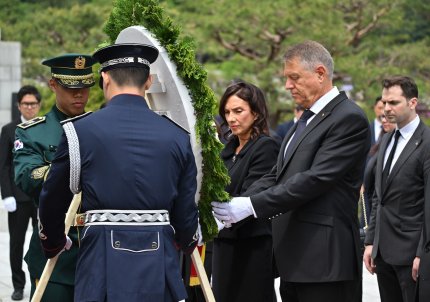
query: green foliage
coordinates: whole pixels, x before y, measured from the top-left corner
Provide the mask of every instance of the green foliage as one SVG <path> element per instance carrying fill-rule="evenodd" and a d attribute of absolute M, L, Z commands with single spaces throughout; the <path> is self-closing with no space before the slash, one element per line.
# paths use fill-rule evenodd
<path fill-rule="evenodd" d="M 196 51 L 195 55 L 208 71 L 207 80 L 218 100 L 227 85 L 233 78 L 241 78 L 254 83 L 266 92 L 273 127 L 290 113 L 294 103 L 284 88 L 282 54 L 288 46 L 306 39 L 318 40 L 332 52 L 335 62 L 335 84 L 340 87 L 347 82 L 353 85 L 352 98 L 371 107 L 373 100 L 381 91 L 380 80 L 388 75 L 403 74 L 413 76 L 420 86 L 420 101 L 430 105 L 430 73 L 427 54 L 430 44 L 430 4 L 421 0 L 239 0 L 232 1 L 220 0 L 215 2 L 211 0 L 161 0 L 165 11 L 173 20 L 162 18 L 162 9 L 157 5 L 139 1 L 119 2 L 112 8 L 112 1 L 100 0 L 24 0 L 18 1 L 0 0 L 0 26 L 3 40 L 22 42 L 23 66 L 23 84 L 33 81 L 40 83 L 46 82 L 49 71 L 39 63 L 44 58 L 66 52 L 77 52 L 92 53 L 97 45 L 106 40 L 106 35 L 102 32 L 103 24 L 110 14 L 116 18 L 108 30 L 113 36 L 128 25 L 136 24 L 145 19 L 150 21 L 160 40 L 167 44 L 178 39 L 180 25 L 182 31 L 193 37 Z M 99 104 L 104 100 L 98 91 L 92 95 L 91 104 Z M 128 11 L 130 15 L 121 16 L 121 11 Z"/>
<path fill-rule="evenodd" d="M 430 104 L 430 76 L 427 54 L 430 43 L 429 35 L 430 29 L 430 5 L 421 0 L 282 0 L 238 1 L 219 0 L 215 3 L 210 0 L 200 0 L 198 5 L 192 0 L 165 0 L 166 8 L 187 31 L 193 33 L 198 50 L 197 57 L 202 58 L 208 71 L 211 85 L 217 95 L 221 95 L 227 83 L 234 78 L 242 78 L 252 82 L 264 90 L 268 100 L 272 126 L 276 125 L 293 106 L 292 97 L 284 91 L 282 53 L 290 45 L 308 39 L 319 41 L 332 53 L 335 63 L 335 84 L 340 88 L 348 82 L 355 88 L 351 91 L 352 98 L 370 108 L 374 99 L 381 91 L 380 80 L 387 76 L 397 74 L 404 74 L 414 77 L 419 84 L 421 95 L 420 101 Z M 272 55 L 278 46 L 279 52 Z"/>
<path fill-rule="evenodd" d="M 55 97 L 46 86 L 47 81 L 50 77 L 49 67 L 41 65 L 41 60 L 64 53 L 84 53 L 91 54 L 97 45 L 106 38 L 101 29 L 108 15 L 111 4 L 107 1 L 79 1 L 75 0 L 69 1 L 12 1 L 0 0 L 0 25 L 3 40 L 20 41 L 22 51 L 22 67 L 23 84 L 32 84 L 41 90 L 46 91 L 43 101 L 42 113 L 47 107 L 48 111 L 55 102 Z M 98 87 L 94 87 L 91 91 L 87 110 L 96 110 L 105 99 Z"/>
<path fill-rule="evenodd" d="M 113 44 L 121 30 L 134 25 L 142 25 L 152 33 L 166 50 L 171 60 L 176 64 L 178 76 L 183 80 L 190 93 L 196 116 L 196 133 L 201 142 L 203 162 L 202 172 L 203 172 L 199 202 L 200 220 L 203 236 L 206 241 L 210 240 L 218 233 L 216 224 L 213 217 L 210 202 L 214 200 L 226 201 L 230 198 L 224 190 L 229 180 L 226 169 L 219 155 L 223 145 L 217 140 L 216 130 L 213 124 L 213 112 L 216 105 L 214 94 L 207 84 L 207 73 L 195 59 L 195 53 L 193 41 L 189 38 L 181 38 L 179 29 L 169 17 L 165 16 L 163 10 L 155 0 L 117 0 L 104 29 Z"/>

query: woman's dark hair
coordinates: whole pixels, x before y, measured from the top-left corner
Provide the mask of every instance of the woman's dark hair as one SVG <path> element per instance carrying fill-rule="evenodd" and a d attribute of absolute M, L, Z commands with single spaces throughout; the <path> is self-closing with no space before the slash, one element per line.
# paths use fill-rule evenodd
<path fill-rule="evenodd" d="M 246 82 L 241 80 L 235 81 L 226 88 L 226 90 L 221 98 L 219 108 L 219 114 L 222 118 L 224 124 L 228 124 L 225 117 L 225 108 L 227 101 L 231 96 L 235 95 L 248 103 L 252 112 L 256 115 L 256 119 L 252 126 L 250 138 L 252 139 L 256 138 L 259 134 L 263 133 L 269 136 L 269 129 L 267 120 L 268 116 L 268 112 L 266 104 L 265 96 L 261 89 L 252 84 Z"/>

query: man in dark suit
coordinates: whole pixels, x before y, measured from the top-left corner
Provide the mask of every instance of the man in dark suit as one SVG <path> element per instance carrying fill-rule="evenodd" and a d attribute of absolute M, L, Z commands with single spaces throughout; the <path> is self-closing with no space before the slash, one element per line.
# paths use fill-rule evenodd
<path fill-rule="evenodd" d="M 413 301 L 420 258 L 422 251 L 422 237 L 424 202 L 430 202 L 430 196 L 426 195 L 426 179 L 430 170 L 430 129 L 421 121 L 416 113 L 416 108 L 418 100 L 418 89 L 414 81 L 408 77 L 394 77 L 383 80 L 382 101 L 384 105 L 385 115 L 389 120 L 397 124 L 395 131 L 384 136 L 381 143 L 376 165 L 375 188 L 371 217 L 365 241 L 366 247 L 363 259 L 367 269 L 372 273 L 376 272 L 382 302 L 408 302 Z"/>
<path fill-rule="evenodd" d="M 9 123 L 2 128 L 0 139 L 0 184 L 2 197 L 4 206 L 8 212 L 8 226 L 10 238 L 9 247 L 10 262 L 12 274 L 12 281 L 14 289 L 12 296 L 12 300 L 22 300 L 25 283 L 25 274 L 22 268 L 23 250 L 27 228 L 30 219 L 34 228 L 37 223 L 37 212 L 33 200 L 16 186 L 14 180 L 13 158 L 12 151 L 14 146 L 16 126 L 21 123 L 32 119 L 37 116 L 40 109 L 41 96 L 36 88 L 32 86 L 23 86 L 17 93 L 18 110 L 21 114 L 20 118 Z"/>
<path fill-rule="evenodd" d="M 272 171 L 253 184 L 241 197 L 234 198 L 228 203 L 212 202 L 215 216 L 227 223 L 234 223 L 250 216 L 272 219 L 274 251 L 277 266 L 281 279 L 281 294 L 283 301 L 309 302 L 314 301 L 337 301 L 342 302 L 353 301 L 359 293 L 359 286 L 361 278 L 360 240 L 357 213 L 357 204 L 365 160 L 369 148 L 370 140 L 369 124 L 363 111 L 342 92 L 332 85 L 333 61 L 329 52 L 317 42 L 308 41 L 292 47 L 286 52 L 284 74 L 287 80 L 285 86 L 291 93 L 296 103 L 306 108 L 295 129 L 286 136 L 281 147 L 277 162 Z"/>
<path fill-rule="evenodd" d="M 381 135 L 382 131 L 382 124 L 381 117 L 383 116 L 384 112 L 384 106 L 381 100 L 381 96 L 378 96 L 375 100 L 374 107 L 373 107 L 375 115 L 375 116 L 374 120 L 370 123 L 371 139 L 371 146 L 373 146 L 379 139 Z"/>
<path fill-rule="evenodd" d="M 425 202 L 424 216 L 423 239 L 423 248 L 422 253 L 420 258 L 419 273 L 418 295 L 416 301 L 423 302 L 430 301 L 430 202 Z M 427 177 L 425 189 L 426 190 L 425 195 L 428 196 L 430 195 L 430 174 L 427 174 Z"/>

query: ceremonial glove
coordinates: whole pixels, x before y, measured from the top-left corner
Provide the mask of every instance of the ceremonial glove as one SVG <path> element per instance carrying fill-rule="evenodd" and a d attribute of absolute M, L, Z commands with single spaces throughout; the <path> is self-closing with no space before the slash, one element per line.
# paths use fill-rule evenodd
<path fill-rule="evenodd" d="M 56 255 L 58 256 L 65 251 L 67 251 L 71 248 L 72 244 L 72 242 L 70 238 L 68 238 L 70 237 L 66 235 L 66 242 L 64 248 Z"/>
<path fill-rule="evenodd" d="M 218 232 L 219 233 L 222 229 L 231 227 L 230 223 L 229 225 L 227 225 L 225 224 L 216 217 L 214 216 L 215 221 L 216 221 Z"/>
<path fill-rule="evenodd" d="M 16 201 L 15 197 L 11 196 L 3 199 L 3 203 L 5 208 L 8 212 L 15 212 L 16 210 Z"/>
<path fill-rule="evenodd" d="M 201 227 L 200 223 L 198 223 L 197 234 L 197 238 L 198 242 L 197 243 L 198 246 L 202 246 L 204 244 L 203 239 L 202 230 L 201 232 Z"/>
<path fill-rule="evenodd" d="M 211 203 L 214 212 L 214 216 L 226 224 L 230 224 L 238 222 L 249 216 L 254 215 L 254 213 L 251 201 L 249 197 L 235 197 L 229 202 L 217 202 L 215 201 Z"/>
<path fill-rule="evenodd" d="M 202 246 L 204 244 L 203 239 L 202 230 L 201 232 L 201 227 L 200 223 L 198 223 L 198 227 L 197 232 L 198 241 L 197 245 L 200 246 Z M 231 225 L 226 226 L 226 225 L 215 217 L 214 218 L 215 220 L 217 225 L 218 233 L 225 227 L 231 227 Z"/>

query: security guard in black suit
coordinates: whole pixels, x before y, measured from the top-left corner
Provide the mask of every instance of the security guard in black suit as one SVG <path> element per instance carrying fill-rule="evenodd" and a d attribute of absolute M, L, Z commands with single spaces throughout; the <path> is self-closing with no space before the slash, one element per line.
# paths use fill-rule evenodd
<path fill-rule="evenodd" d="M 101 83 L 107 103 L 106 108 L 72 122 L 79 142 L 80 178 L 79 184 L 82 190 L 82 211 L 86 212 L 77 268 L 75 290 L 75 301 L 177 301 L 187 298 L 179 267 L 178 247 L 190 253 L 196 245 L 195 238 L 198 213 L 194 199 L 196 190 L 196 167 L 189 134 L 170 120 L 156 114 L 148 108 L 144 95 L 151 83 L 148 66 L 158 57 L 158 50 L 151 46 L 139 44 L 117 44 L 98 50 L 93 57 L 101 63 Z M 41 237 L 46 257 L 53 257 L 64 248 L 67 239 L 62 231 L 64 227 L 64 215 L 72 198 L 69 182 L 70 175 L 69 164 L 75 155 L 68 148 L 77 141 L 67 141 L 64 135 L 51 167 L 51 171 L 41 193 L 40 204 Z"/>

